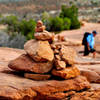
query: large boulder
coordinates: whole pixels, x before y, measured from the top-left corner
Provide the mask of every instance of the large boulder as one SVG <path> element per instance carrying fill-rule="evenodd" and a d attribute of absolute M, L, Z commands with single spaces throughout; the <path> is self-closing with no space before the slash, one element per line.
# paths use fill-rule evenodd
<path fill-rule="evenodd" d="M 24 54 L 22 55 L 16 59 L 11 61 L 10 62 L 8 66 L 10 67 L 8 68 L 10 68 L 17 71 L 25 71 L 30 72 L 41 73 L 45 73 L 49 72 L 52 68 L 53 67 L 52 62 L 41 62 L 43 63 L 39 62 L 36 62 L 30 58 L 26 53 L 26 55 Z"/>
<path fill-rule="evenodd" d="M 24 46 L 25 51 L 33 58 L 33 60 L 40 62 L 45 61 L 52 61 L 54 58 L 54 54 L 48 42 L 49 41 L 39 41 L 31 40 L 27 42 Z"/>
<path fill-rule="evenodd" d="M 68 67 L 62 70 L 57 70 L 53 69 L 52 72 L 53 75 L 56 76 L 60 77 L 64 79 L 68 79 L 73 78 L 81 74 L 80 73 L 80 72 L 78 68 L 74 66 L 72 67 Z"/>
<path fill-rule="evenodd" d="M 72 65 L 73 65 L 75 61 L 74 60 L 74 59 L 76 55 L 76 51 L 75 53 L 74 49 L 71 48 L 66 46 L 62 46 L 61 51 L 60 49 L 60 54 L 63 60 L 66 61 L 67 64 Z"/>

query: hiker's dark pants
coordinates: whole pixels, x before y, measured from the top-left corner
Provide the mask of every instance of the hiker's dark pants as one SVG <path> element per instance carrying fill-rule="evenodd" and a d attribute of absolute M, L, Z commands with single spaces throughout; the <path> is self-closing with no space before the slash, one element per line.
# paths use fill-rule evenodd
<path fill-rule="evenodd" d="M 90 55 L 89 54 L 89 53 L 93 53 L 97 50 L 93 49 L 95 48 L 88 50 L 88 46 L 86 45 L 84 45 L 84 56 Z"/>
<path fill-rule="evenodd" d="M 90 55 L 89 54 L 88 46 L 86 45 L 84 45 L 84 56 Z"/>

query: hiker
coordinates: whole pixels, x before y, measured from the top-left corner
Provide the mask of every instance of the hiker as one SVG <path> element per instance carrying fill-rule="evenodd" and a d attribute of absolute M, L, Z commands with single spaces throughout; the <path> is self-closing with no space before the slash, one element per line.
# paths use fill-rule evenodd
<path fill-rule="evenodd" d="M 86 56 L 90 54 L 88 53 L 93 53 L 93 58 L 97 57 L 96 56 L 96 50 L 94 49 L 94 45 L 95 43 L 94 38 L 97 34 L 97 32 L 95 31 L 91 32 L 93 33 L 86 32 L 84 35 L 84 37 L 82 43 L 84 46 L 84 56 Z"/>

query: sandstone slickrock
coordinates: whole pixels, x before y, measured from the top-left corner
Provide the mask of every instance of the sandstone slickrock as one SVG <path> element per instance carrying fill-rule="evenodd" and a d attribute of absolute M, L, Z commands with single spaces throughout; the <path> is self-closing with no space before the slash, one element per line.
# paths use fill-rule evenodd
<path fill-rule="evenodd" d="M 67 94 L 67 92 L 71 91 L 75 91 L 76 92 L 84 89 L 88 89 L 90 88 L 90 84 L 89 83 L 86 79 L 85 77 L 79 76 L 74 79 L 66 80 L 63 81 L 59 80 L 61 81 L 56 80 L 40 81 L 36 82 L 38 81 L 29 80 L 31 79 L 26 79 L 22 77 L 20 77 L 16 75 L 4 73 L 0 73 L 0 99 L 2 100 L 50 100 L 51 97 L 52 98 L 56 98 L 55 99 L 51 99 L 51 100 L 61 100 L 62 98 L 66 97 L 66 95 L 70 96 L 72 94 L 70 93 Z M 56 94 L 57 96 L 57 93 L 60 93 L 59 97 L 55 97 Z M 63 95 L 63 96 L 60 95 L 64 94 Z M 48 98 L 49 98 L 50 99 L 46 99 Z M 2 99 L 1 98 L 2 96 Z"/>
<path fill-rule="evenodd" d="M 47 84 L 34 87 L 32 87 L 33 90 L 38 92 L 38 95 L 36 99 L 34 100 L 61 100 L 66 97 L 69 96 L 74 93 L 73 91 L 77 92 L 78 91 L 85 89 L 89 89 L 90 88 L 89 83 L 86 79 L 85 77 L 80 76 L 76 77 L 77 78 L 61 81 L 62 80 L 58 81 L 52 80 L 53 81 L 48 81 L 48 83 Z"/>
<path fill-rule="evenodd" d="M 54 58 L 54 54 L 51 48 L 49 43 L 47 42 L 49 41 L 39 41 L 31 40 L 27 42 L 24 46 L 25 51 L 36 61 L 39 62 L 37 61 L 42 61 L 40 62 L 45 61 L 52 61 Z"/>
<path fill-rule="evenodd" d="M 40 81 L 41 80 L 48 80 L 51 76 L 52 75 L 40 74 L 36 74 L 30 73 L 26 73 L 25 72 L 24 77 L 31 79 Z"/>
<path fill-rule="evenodd" d="M 88 90 L 96 90 L 100 89 L 100 83 L 91 83 L 91 88 Z"/>
<path fill-rule="evenodd" d="M 52 62 L 41 62 L 43 63 L 39 62 L 36 62 L 31 59 L 26 53 L 26 55 L 24 54 L 14 60 L 10 61 L 9 66 L 8 64 L 9 68 L 10 68 L 17 71 L 25 71 L 29 72 L 42 73 L 46 73 L 48 72 L 52 69 L 53 65 L 52 67 Z"/>
<path fill-rule="evenodd" d="M 56 76 L 60 77 L 64 79 L 67 79 L 76 77 L 81 74 L 80 73 L 80 72 L 78 68 L 74 66 L 72 67 L 68 67 L 62 70 L 57 70 L 53 69 L 52 72 L 53 75 Z"/>
<path fill-rule="evenodd" d="M 55 61 L 55 65 L 57 70 L 65 69 L 66 67 L 66 63 L 64 61 L 56 60 Z"/>
<path fill-rule="evenodd" d="M 66 61 L 67 64 L 72 65 L 74 64 L 74 59 L 76 55 L 76 52 L 71 48 L 66 46 L 62 46 L 61 51 L 60 49 L 60 54 L 63 60 Z"/>
<path fill-rule="evenodd" d="M 76 94 L 72 96 L 70 100 L 100 100 L 100 89 L 92 91 L 87 91 L 80 93 L 76 93 Z"/>
<path fill-rule="evenodd" d="M 100 83 L 100 75 L 94 71 L 88 69 L 82 68 L 78 69 L 80 70 L 82 76 L 85 76 L 88 80 L 90 82 Z"/>
<path fill-rule="evenodd" d="M 65 93 L 63 92 L 59 92 L 52 94 L 46 98 L 48 99 L 46 100 L 63 100 L 63 98 L 70 97 L 70 96 L 75 94 L 77 92 L 73 91 L 69 91 Z"/>

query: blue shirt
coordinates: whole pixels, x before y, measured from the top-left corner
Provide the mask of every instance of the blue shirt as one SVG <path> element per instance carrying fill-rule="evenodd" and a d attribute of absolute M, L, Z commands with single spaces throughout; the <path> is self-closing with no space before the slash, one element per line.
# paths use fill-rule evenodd
<path fill-rule="evenodd" d="M 89 44 L 89 46 L 92 50 L 94 48 L 94 44 L 95 40 L 94 42 L 94 37 L 92 33 L 88 35 L 87 37 L 87 41 Z"/>

